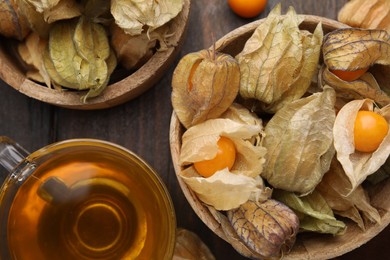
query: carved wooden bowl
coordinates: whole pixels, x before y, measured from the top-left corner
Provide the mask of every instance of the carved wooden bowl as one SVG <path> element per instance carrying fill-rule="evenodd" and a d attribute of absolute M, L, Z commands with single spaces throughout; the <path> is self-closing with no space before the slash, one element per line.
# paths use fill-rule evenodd
<path fill-rule="evenodd" d="M 173 43 L 177 43 L 176 47 L 171 47 L 165 51 L 157 52 L 141 67 L 135 71 L 127 71 L 124 69 L 116 69 L 112 75 L 109 84 L 103 92 L 97 97 L 89 99 L 84 103 L 79 99 L 87 92 L 81 91 L 64 91 L 52 89 L 28 79 L 25 74 L 26 71 L 20 63 L 15 50 L 16 42 L 0 36 L 0 78 L 15 89 L 20 92 L 32 98 L 54 105 L 67 108 L 89 110 L 106 108 L 118 105 L 130 100 L 140 95 L 150 88 L 161 78 L 172 63 L 184 39 L 189 17 L 190 4 L 190 0 L 184 0 L 184 7 L 180 14 L 171 21 L 171 31 L 175 31 L 171 39 Z"/>
<path fill-rule="evenodd" d="M 390 179 L 387 179 L 368 190 L 372 205 L 377 208 L 382 218 L 381 224 L 373 224 L 366 226 L 366 230 L 362 231 L 355 223 L 346 221 L 347 226 L 347 230 L 345 234 L 341 236 L 337 236 L 316 234 L 299 234 L 296 242 L 289 254 L 284 255 L 283 259 L 292 259 L 296 260 L 307 259 L 319 260 L 333 258 L 342 255 L 359 247 L 381 232 L 390 222 Z M 213 215 L 209 208 L 198 199 L 196 195 L 183 181 L 178 175 L 182 169 L 179 163 L 179 159 L 181 146 L 181 137 L 185 129 L 180 123 L 174 111 L 171 118 L 170 131 L 170 146 L 172 159 L 177 178 L 181 188 L 186 198 L 193 209 L 198 216 L 214 233 L 229 243 L 228 239 L 225 234 L 219 222 Z M 252 34 L 255 29 L 264 20 L 259 20 L 233 30 L 216 42 L 216 50 L 236 56 L 242 49 L 246 41 Z M 316 16 L 304 15 L 304 21 L 301 25 L 301 29 L 306 29 L 313 32 L 318 23 L 322 22 L 324 34 L 333 30 L 347 26 L 336 21 Z"/>

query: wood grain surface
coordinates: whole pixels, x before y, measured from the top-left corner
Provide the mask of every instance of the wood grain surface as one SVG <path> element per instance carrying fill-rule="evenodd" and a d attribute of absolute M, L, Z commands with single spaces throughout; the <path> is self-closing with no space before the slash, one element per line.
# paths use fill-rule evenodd
<path fill-rule="evenodd" d="M 241 256 L 227 243 L 214 234 L 199 220 L 186 200 L 179 187 L 172 164 L 169 146 L 169 127 L 172 110 L 170 97 L 171 93 L 171 78 L 175 65 L 183 55 L 208 47 L 216 40 L 237 27 L 266 16 L 276 3 L 281 2 L 284 10 L 290 5 L 294 6 L 296 13 L 317 15 L 335 19 L 339 10 L 348 0 L 304 0 L 268 1 L 266 10 L 259 16 L 254 19 L 243 19 L 236 16 L 229 8 L 226 0 L 192 0 L 189 25 L 185 41 L 175 61 L 166 72 L 163 78 L 153 87 L 137 98 L 118 106 L 102 110 L 85 111 L 60 108 L 29 98 L 12 88 L 0 80 L 0 135 L 5 135 L 15 140 L 28 150 L 33 151 L 52 142 L 72 138 L 88 137 L 101 139 L 114 142 L 133 151 L 142 157 L 160 174 L 171 194 L 176 210 L 178 226 L 191 230 L 198 234 L 209 247 L 217 259 L 246 259 Z M 361 247 L 336 259 L 389 259 L 390 247 L 390 227 L 387 227 L 380 235 Z"/>

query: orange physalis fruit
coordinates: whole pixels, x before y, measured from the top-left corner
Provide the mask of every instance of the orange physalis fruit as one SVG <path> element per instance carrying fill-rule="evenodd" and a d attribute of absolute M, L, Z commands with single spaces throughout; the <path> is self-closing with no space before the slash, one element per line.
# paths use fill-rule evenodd
<path fill-rule="evenodd" d="M 194 164 L 196 171 L 201 175 L 206 178 L 211 176 L 217 171 L 225 169 L 226 167 L 230 170 L 234 164 L 236 156 L 236 151 L 234 143 L 229 138 L 221 136 L 217 143 L 218 149 L 217 155 L 213 159 L 196 162 Z"/>
<path fill-rule="evenodd" d="M 362 152 L 374 152 L 379 146 L 388 133 L 389 125 L 385 118 L 381 115 L 372 111 L 358 111 L 354 125 L 354 142 L 356 150 Z"/>

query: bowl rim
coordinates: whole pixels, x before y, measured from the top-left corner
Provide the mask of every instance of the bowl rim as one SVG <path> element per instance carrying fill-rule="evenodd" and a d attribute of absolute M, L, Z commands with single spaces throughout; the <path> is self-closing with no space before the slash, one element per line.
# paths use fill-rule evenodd
<path fill-rule="evenodd" d="M 191 207 L 198 216 L 209 229 L 222 239 L 229 243 L 229 241 L 222 228 L 221 223 L 216 220 L 209 208 L 198 199 L 196 195 L 179 176 L 182 167 L 178 164 L 181 146 L 181 136 L 185 130 L 174 111 L 171 116 L 169 138 L 171 155 L 176 177 L 183 193 Z M 379 209 L 381 214 L 381 224 L 371 225 L 363 232 L 360 231 L 361 236 L 355 236 L 349 239 L 345 239 L 344 244 L 337 244 L 337 241 L 342 241 L 338 238 L 334 239 L 337 245 L 331 245 L 331 250 L 327 250 L 323 248 L 319 251 L 315 251 L 312 243 L 304 243 L 299 247 L 303 247 L 304 252 L 294 252 L 294 248 L 289 254 L 283 256 L 283 259 L 293 260 L 308 259 L 315 259 L 319 260 L 324 259 L 334 258 L 349 252 L 359 247 L 367 242 L 378 234 L 389 225 L 390 221 L 390 203 L 388 209 Z M 215 43 L 215 48 L 217 51 L 222 49 L 230 44 L 236 39 L 237 35 L 247 34 L 253 32 L 257 26 L 263 22 L 266 18 L 263 18 L 237 28 L 226 34 Z M 347 25 L 328 18 L 312 15 L 298 15 L 303 18 L 303 22 L 311 26 L 315 26 L 321 22 L 325 31 L 348 27 Z M 378 189 L 383 193 L 378 197 L 385 199 L 390 196 L 390 178 L 379 185 Z M 353 224 L 348 226 L 350 230 L 359 232 L 357 225 Z M 315 241 L 321 243 L 324 237 L 321 237 Z M 322 243 L 325 248 L 328 243 Z"/>
<path fill-rule="evenodd" d="M 20 71 L 17 65 L 13 63 L 14 58 L 9 56 L 4 48 L 0 44 L 0 78 L 14 89 L 31 98 L 47 103 L 61 107 L 73 109 L 88 110 L 109 108 L 126 102 L 140 95 L 149 89 L 160 80 L 164 73 L 174 61 L 184 41 L 188 25 L 191 0 L 183 0 L 183 10 L 172 21 L 171 26 L 175 28 L 175 34 L 170 38 L 175 44 L 175 46 L 170 47 L 165 51 L 157 51 L 145 64 L 125 78 L 111 84 L 98 96 L 90 99 L 85 103 L 81 102 L 81 98 L 85 93 L 85 91 L 74 91 L 58 90 L 46 87 L 27 78 L 24 72 Z"/>

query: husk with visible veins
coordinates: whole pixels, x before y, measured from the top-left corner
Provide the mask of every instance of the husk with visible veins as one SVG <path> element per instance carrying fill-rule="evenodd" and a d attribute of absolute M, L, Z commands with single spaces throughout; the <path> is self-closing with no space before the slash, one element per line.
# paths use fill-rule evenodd
<path fill-rule="evenodd" d="M 322 66 L 320 73 L 320 84 L 332 86 L 336 91 L 337 97 L 339 97 L 349 101 L 354 99 L 358 99 L 369 98 L 375 101 L 378 105 L 383 106 L 390 104 L 390 96 L 385 92 L 381 88 L 378 84 L 375 78 L 372 74 L 368 72 L 363 75 L 357 80 L 351 82 L 345 81 L 339 78 L 329 70 L 326 66 Z"/>
<path fill-rule="evenodd" d="M 252 35 L 245 44 L 244 48 L 236 57 L 240 64 L 241 78 L 240 95 L 246 99 L 256 99 L 260 101 L 264 104 L 264 109 L 270 112 L 274 112 L 285 104 L 302 97 L 310 85 L 312 77 L 316 74 L 323 34 L 321 24 L 318 24 L 314 34 L 299 29 L 299 25 L 302 21 L 302 18 L 296 14 L 293 8 L 289 9 L 286 15 L 281 15 L 281 6 L 277 5 L 271 12 L 262 24 L 258 26 Z"/>
<path fill-rule="evenodd" d="M 330 70 L 335 70 L 352 71 L 367 68 L 375 64 L 390 65 L 390 36 L 386 31 L 380 30 L 372 30 L 356 28 L 345 28 L 332 31 L 325 36 L 323 45 L 322 47 L 324 62 Z"/>
<path fill-rule="evenodd" d="M 160 1 L 150 0 L 141 1 L 133 0 L 111 0 L 111 12 L 115 20 L 115 23 L 124 30 L 127 34 L 134 35 L 138 35 L 142 33 L 146 27 L 149 32 L 150 32 L 162 26 L 178 15 L 182 9 L 184 4 L 184 0 L 158 0 Z"/>
<path fill-rule="evenodd" d="M 111 74 L 115 68 L 117 61 L 114 53 L 110 48 L 108 37 L 105 30 L 101 24 L 95 23 L 86 17 L 82 16 L 78 20 L 64 21 L 60 21 L 54 24 L 50 31 L 48 47 L 43 55 L 44 65 L 52 80 L 57 84 L 61 86 L 78 90 L 89 90 L 81 99 L 85 103 L 87 99 L 98 95 L 104 90 L 108 83 Z"/>
<path fill-rule="evenodd" d="M 262 202 L 249 201 L 239 207 L 239 208 L 228 211 L 227 214 L 229 220 L 233 228 L 242 241 L 249 249 L 263 258 L 270 258 L 279 257 L 289 252 L 293 246 L 299 229 L 299 220 L 296 214 L 289 208 L 280 202 L 272 199 L 269 199 Z"/>
<path fill-rule="evenodd" d="M 267 124 L 265 128 L 265 136 L 263 144 L 267 148 L 266 161 L 262 175 L 273 187 L 303 194 L 307 194 L 314 190 L 315 186 L 321 181 L 322 177 L 329 168 L 331 159 L 334 155 L 333 140 L 332 130 L 335 118 L 335 107 L 336 94 L 332 87 L 326 86 L 323 91 L 295 101 L 285 106 L 276 113 Z"/>
<path fill-rule="evenodd" d="M 234 58 L 227 54 L 220 53 L 213 50 L 201 50 L 201 51 L 185 55 L 179 62 L 175 69 L 172 79 L 172 104 L 175 112 L 180 122 L 187 128 L 210 119 L 219 117 L 232 104 L 238 93 L 240 81 L 240 70 L 237 62 Z"/>
<path fill-rule="evenodd" d="M 332 161 L 330 170 L 325 174 L 321 182 L 316 186 L 316 190 L 319 191 L 328 204 L 337 215 L 349 218 L 358 224 L 361 229 L 365 231 L 365 224 L 362 215 L 364 216 L 372 222 L 380 224 L 381 218 L 377 210 L 370 203 L 368 195 L 360 184 L 351 194 L 347 195 L 351 189 L 351 185 L 340 164 L 335 157 Z"/>
<path fill-rule="evenodd" d="M 371 29 L 380 29 L 387 30 L 390 34 L 390 18 L 389 14 L 390 10 L 390 1 L 386 0 L 373 0 L 369 1 L 365 0 L 351 0 L 344 5 L 340 10 L 338 14 L 338 20 L 343 23 L 355 27 Z"/>
<path fill-rule="evenodd" d="M 51 89 L 51 80 L 49 74 L 45 68 L 42 54 L 44 53 L 47 46 L 47 40 L 43 39 L 36 33 L 32 31 L 25 40 L 18 45 L 18 52 L 20 57 L 29 65 L 33 67 L 27 71 L 27 77 L 42 83 L 45 83 Z"/>
<path fill-rule="evenodd" d="M 269 198 L 271 190 L 265 187 L 263 181 L 259 176 L 265 161 L 264 157 L 267 150 L 262 145 L 258 138 L 262 133 L 263 128 L 260 120 L 253 114 L 242 112 L 243 107 L 235 108 L 228 108 L 232 111 L 225 114 L 226 118 L 211 119 L 191 127 L 183 134 L 181 151 L 179 160 L 182 166 L 190 165 L 195 162 L 206 160 L 214 158 L 218 150 L 217 142 L 222 135 L 233 141 L 236 149 L 236 160 L 231 170 L 225 169 L 218 171 L 213 175 L 207 178 L 201 177 L 191 165 L 178 174 L 197 195 L 199 199 L 205 203 L 214 207 L 219 210 L 228 210 L 237 207 L 249 199 L 263 200 Z M 242 116 L 238 116 L 237 113 L 242 113 Z"/>
<path fill-rule="evenodd" d="M 387 122 L 390 123 L 390 104 L 380 109 L 374 109 L 374 103 L 371 99 L 352 100 L 341 108 L 341 109 L 338 113 L 333 127 L 334 145 L 336 150 L 337 158 L 341 164 L 351 184 L 351 188 L 347 194 L 350 194 L 371 174 L 377 171 L 386 161 L 390 153 L 390 130 L 378 148 L 373 153 L 367 153 L 356 151 L 354 145 L 354 124 L 358 110 L 363 110 L 374 111 L 384 116 Z"/>

